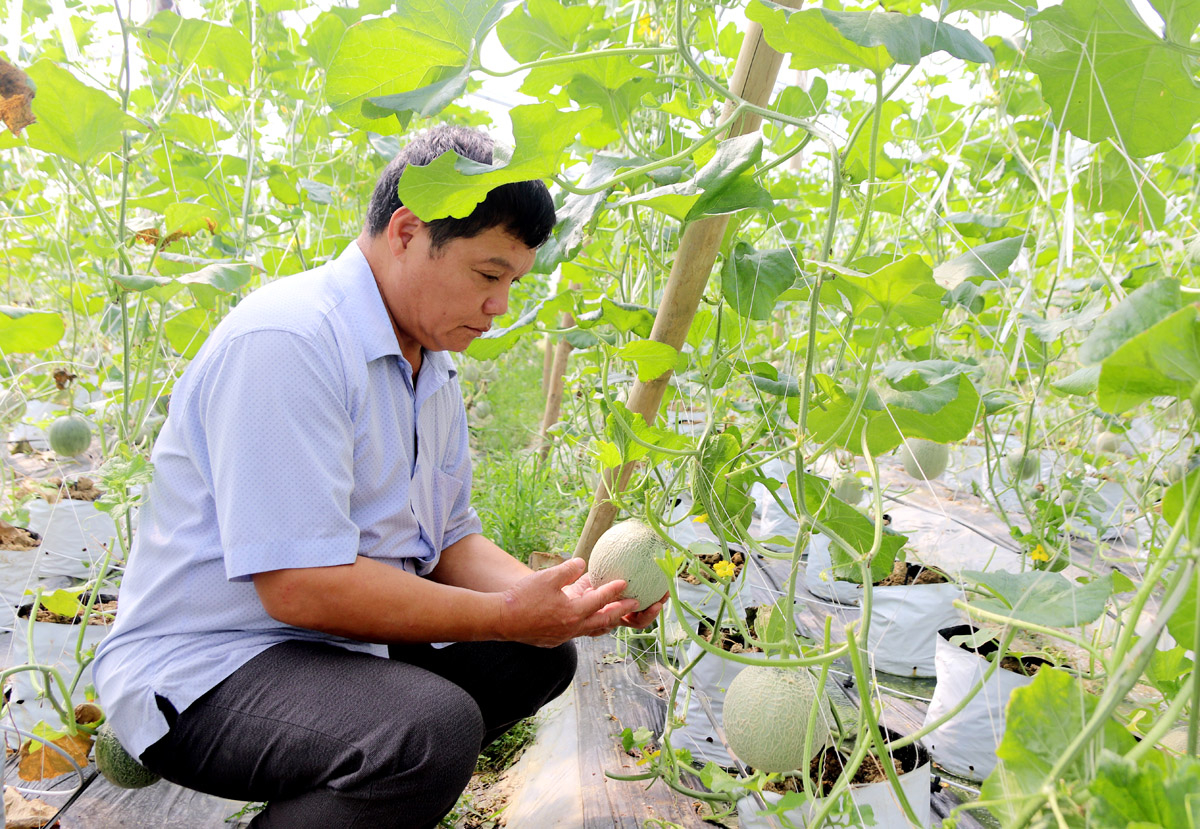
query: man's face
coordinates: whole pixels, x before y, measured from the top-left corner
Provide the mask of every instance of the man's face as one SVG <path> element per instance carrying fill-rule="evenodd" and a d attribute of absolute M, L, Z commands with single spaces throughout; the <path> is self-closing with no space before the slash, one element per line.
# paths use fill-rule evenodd
<path fill-rule="evenodd" d="M 403 339 L 407 337 L 430 351 L 461 351 L 490 328 L 494 319 L 507 311 L 509 291 L 512 285 L 532 268 L 536 252 L 498 227 L 489 229 L 474 237 L 452 239 L 437 250 L 430 248 L 428 232 L 422 224 L 409 242 L 404 256 L 402 288 L 391 307 Z"/>

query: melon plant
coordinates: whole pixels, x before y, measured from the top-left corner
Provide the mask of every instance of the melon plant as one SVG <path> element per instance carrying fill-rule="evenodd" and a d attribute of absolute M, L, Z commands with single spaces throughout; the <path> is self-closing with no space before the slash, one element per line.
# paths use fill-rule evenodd
<path fill-rule="evenodd" d="M 57 418 L 50 426 L 47 433 L 49 443 L 51 448 L 57 455 L 68 456 L 75 456 L 84 452 L 90 445 L 92 437 L 91 428 L 87 421 L 78 415 L 72 414 Z"/>
<path fill-rule="evenodd" d="M 130 755 L 120 742 L 109 724 L 105 723 L 97 730 L 95 742 L 94 757 L 97 768 L 110 783 L 121 788 L 130 789 L 144 788 L 158 781 L 161 776 L 146 768 Z"/>
<path fill-rule="evenodd" d="M 667 574 L 656 564 L 656 559 L 666 546 L 649 526 L 637 520 L 627 520 L 608 529 L 595 544 L 589 562 L 589 573 L 592 584 L 597 587 L 617 579 L 625 580 L 627 585 L 621 597 L 639 600 L 638 610 L 645 610 L 668 593 L 669 585 Z"/>
<path fill-rule="evenodd" d="M 933 480 L 940 476 L 947 467 L 949 459 L 949 446 L 922 439 L 909 439 L 901 446 L 900 455 L 904 469 L 911 477 L 926 480 Z"/>
<path fill-rule="evenodd" d="M 830 732 L 823 711 L 817 710 L 811 753 L 804 752 L 805 737 L 811 712 L 822 700 L 816 680 L 808 670 L 759 666 L 750 666 L 741 671 L 729 685 L 724 702 L 723 724 L 730 747 L 740 760 L 757 770 L 768 772 L 785 772 L 804 767 L 829 742 Z"/>
<path fill-rule="evenodd" d="M 862 500 L 864 493 L 864 487 L 859 478 L 849 472 L 834 477 L 831 484 L 835 497 L 851 505 L 857 505 Z"/>
<path fill-rule="evenodd" d="M 1040 470 L 1040 462 L 1037 456 L 1031 453 L 1027 453 L 1022 449 L 1018 448 L 1007 453 L 1005 461 L 1007 470 L 1013 478 L 1024 481 L 1034 478 Z"/>

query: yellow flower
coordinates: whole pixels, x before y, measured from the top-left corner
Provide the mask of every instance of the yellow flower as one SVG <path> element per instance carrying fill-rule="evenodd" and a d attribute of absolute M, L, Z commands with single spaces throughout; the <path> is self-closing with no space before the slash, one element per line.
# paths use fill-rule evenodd
<path fill-rule="evenodd" d="M 655 36 L 657 32 L 650 15 L 645 13 L 639 18 L 636 31 L 639 38 L 647 39 Z"/>
<path fill-rule="evenodd" d="M 1051 556 L 1047 553 L 1042 544 L 1038 544 L 1030 553 L 1031 558 L 1036 561 L 1050 561 Z"/>
<path fill-rule="evenodd" d="M 714 566 L 714 570 L 717 576 L 723 580 L 732 578 L 735 573 L 735 565 L 728 561 L 719 561 Z"/>

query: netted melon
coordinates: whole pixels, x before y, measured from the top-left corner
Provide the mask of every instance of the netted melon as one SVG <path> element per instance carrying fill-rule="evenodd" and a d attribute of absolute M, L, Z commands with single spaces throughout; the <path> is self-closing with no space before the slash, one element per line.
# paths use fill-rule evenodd
<path fill-rule="evenodd" d="M 68 456 L 75 456 L 81 454 L 90 446 L 92 435 L 90 426 L 87 421 L 78 415 L 71 414 L 57 418 L 50 426 L 47 432 L 48 440 L 51 448 L 57 455 Z"/>
<path fill-rule="evenodd" d="M 595 544 L 589 562 L 589 573 L 592 584 L 597 587 L 617 579 L 623 579 L 628 583 L 621 597 L 637 599 L 639 603 L 638 610 L 644 610 L 664 596 L 669 588 L 668 577 L 655 560 L 665 547 L 664 543 L 652 529 L 639 521 L 629 520 L 609 528 Z"/>
<path fill-rule="evenodd" d="M 940 476 L 946 470 L 949 460 L 949 446 L 922 439 L 909 438 L 901 447 L 900 455 L 905 471 L 912 477 L 930 481 Z"/>
<path fill-rule="evenodd" d="M 805 755 L 804 744 L 810 713 L 822 700 L 816 680 L 807 669 L 750 666 L 739 673 L 729 685 L 724 702 L 723 723 L 727 740 L 735 755 L 752 768 L 767 772 L 784 772 L 806 767 L 813 756 L 820 752 L 829 741 L 830 734 L 824 710 L 817 710 L 811 754 Z"/>
<path fill-rule="evenodd" d="M 95 741 L 94 757 L 97 768 L 109 782 L 121 788 L 132 789 L 144 788 L 158 781 L 160 776 L 141 765 L 123 746 L 110 726 L 106 723 L 97 730 Z"/>

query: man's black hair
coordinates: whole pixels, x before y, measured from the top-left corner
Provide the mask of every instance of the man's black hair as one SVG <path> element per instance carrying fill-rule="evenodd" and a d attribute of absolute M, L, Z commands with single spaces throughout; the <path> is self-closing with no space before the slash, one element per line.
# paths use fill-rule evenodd
<path fill-rule="evenodd" d="M 504 184 L 493 189 L 471 214 L 461 219 L 447 217 L 427 222 L 432 250 L 437 250 L 454 238 L 471 238 L 493 227 L 500 227 L 530 248 L 537 248 L 548 239 L 556 220 L 553 201 L 545 184 L 537 179 Z M 492 165 L 494 141 L 484 132 L 456 126 L 441 126 L 432 129 L 412 139 L 390 162 L 378 179 L 368 208 L 366 228 L 369 235 L 376 236 L 386 229 L 394 212 L 403 206 L 397 192 L 398 183 L 407 165 L 426 166 L 443 153 L 454 150 L 459 156 L 484 164 Z"/>

